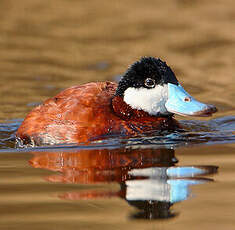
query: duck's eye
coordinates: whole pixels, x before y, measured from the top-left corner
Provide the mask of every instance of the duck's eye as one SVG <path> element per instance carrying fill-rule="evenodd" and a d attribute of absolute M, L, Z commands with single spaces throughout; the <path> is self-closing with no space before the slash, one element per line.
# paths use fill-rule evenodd
<path fill-rule="evenodd" d="M 151 88 L 155 87 L 155 80 L 151 78 L 147 78 L 145 81 L 145 83 L 144 83 L 146 87 Z"/>

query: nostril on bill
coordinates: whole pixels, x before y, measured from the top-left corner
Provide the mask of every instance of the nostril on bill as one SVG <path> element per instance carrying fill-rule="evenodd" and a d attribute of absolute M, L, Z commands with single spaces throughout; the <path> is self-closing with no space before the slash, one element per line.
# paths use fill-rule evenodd
<path fill-rule="evenodd" d="M 186 102 L 190 102 L 191 100 L 191 98 L 189 97 L 185 97 L 184 100 Z"/>

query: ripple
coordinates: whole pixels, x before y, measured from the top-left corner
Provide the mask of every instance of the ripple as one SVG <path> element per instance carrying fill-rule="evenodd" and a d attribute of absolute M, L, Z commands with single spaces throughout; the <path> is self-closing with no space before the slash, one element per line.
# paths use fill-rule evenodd
<path fill-rule="evenodd" d="M 190 188 L 191 186 L 203 184 L 215 181 L 206 174 L 212 176 L 217 173 L 218 166 L 212 165 L 176 165 L 178 162 L 175 156 L 175 150 L 163 148 L 161 149 L 143 148 L 118 148 L 120 149 L 86 150 L 78 150 L 67 152 L 62 151 L 58 152 L 31 152 L 32 157 L 28 163 L 34 168 L 38 168 L 51 171 L 51 174 L 43 178 L 51 183 L 74 184 L 84 185 L 84 189 L 76 191 L 68 191 L 65 193 L 59 193 L 58 196 L 61 199 L 76 201 L 74 200 L 91 200 L 117 198 L 123 199 L 130 205 L 138 208 L 145 215 L 141 218 L 150 219 L 169 218 L 173 217 L 172 212 L 172 206 L 176 203 L 186 200 L 192 196 Z M 96 187 L 90 188 L 86 185 L 94 185 L 109 184 L 114 183 L 119 185 L 120 189 L 115 191 L 108 187 L 101 191 Z M 138 210 L 132 218 L 137 218 L 136 215 L 140 214 Z"/>
<path fill-rule="evenodd" d="M 93 142 L 88 145 L 86 144 L 63 144 L 50 146 L 36 147 L 37 149 L 43 151 L 48 150 L 55 150 L 55 151 L 63 149 L 66 151 L 66 149 L 95 149 L 128 147 L 129 146 L 136 147 L 140 147 L 144 148 L 145 146 L 155 148 L 165 147 L 168 148 L 176 148 L 184 146 L 191 146 L 204 144 L 205 145 L 225 144 L 230 143 L 235 143 L 235 116 L 227 116 L 208 121 L 188 120 L 184 121 L 180 121 L 183 127 L 183 131 L 176 131 L 172 133 L 167 132 L 152 134 L 147 136 L 143 136 L 128 138 L 118 136 L 114 136 L 107 139 Z M 12 149 L 15 145 L 15 133 L 19 126 L 22 120 L 12 120 L 5 123 L 0 123 L 0 149 Z M 23 149 L 23 151 L 31 151 L 31 148 Z M 18 148 L 17 151 L 21 151 Z"/>
<path fill-rule="evenodd" d="M 0 149 L 13 148 L 14 148 L 15 144 L 15 132 L 16 132 L 18 128 L 21 123 L 21 120 L 12 120 L 5 123 L 0 123 Z"/>

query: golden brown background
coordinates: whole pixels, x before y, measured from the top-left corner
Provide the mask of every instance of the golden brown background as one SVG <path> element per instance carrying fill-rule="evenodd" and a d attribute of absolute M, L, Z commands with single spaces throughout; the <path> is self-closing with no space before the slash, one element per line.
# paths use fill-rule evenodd
<path fill-rule="evenodd" d="M 215 104 L 219 109 L 217 117 L 234 115 L 235 87 L 235 0 L 229 0 L 115 0 L 79 0 L 0 0 L 0 122 L 10 119 L 24 118 L 26 114 L 35 104 L 55 94 L 62 89 L 77 84 L 90 81 L 112 80 L 124 72 L 129 65 L 141 56 L 149 55 L 162 58 L 173 68 L 179 80 L 188 92 L 202 101 Z M 175 209 L 181 214 L 174 219 L 157 222 L 131 221 L 126 217 L 134 210 L 121 199 L 72 202 L 58 200 L 57 193 L 85 188 L 76 185 L 52 184 L 42 178 L 52 173 L 44 170 L 31 168 L 27 162 L 32 156 L 27 153 L 5 153 L 0 155 L 1 168 L 0 197 L 0 229 L 57 229 L 182 229 L 233 229 L 235 225 L 234 172 L 234 144 L 229 145 L 178 149 L 176 154 L 182 164 L 210 164 L 219 165 L 221 171 L 214 179 L 218 182 L 199 186 L 193 190 L 197 197 L 176 205 Z"/>
<path fill-rule="evenodd" d="M 83 82 L 109 80 L 125 71 L 127 67 L 141 56 L 149 55 L 162 58 L 174 69 L 179 80 L 191 94 L 204 101 L 216 104 L 220 110 L 217 116 L 227 115 L 234 111 L 235 86 L 234 81 L 235 47 L 235 4 L 233 0 L 222 1 L 218 0 L 167 0 L 163 1 L 157 0 L 149 1 L 135 0 L 122 1 L 94 0 L 81 1 L 51 0 L 24 0 L 20 1 L 2 0 L 0 10 L 0 87 L 1 121 L 5 118 L 23 118 L 30 108 L 24 105 L 34 102 L 39 102 L 56 93 L 63 88 Z"/>

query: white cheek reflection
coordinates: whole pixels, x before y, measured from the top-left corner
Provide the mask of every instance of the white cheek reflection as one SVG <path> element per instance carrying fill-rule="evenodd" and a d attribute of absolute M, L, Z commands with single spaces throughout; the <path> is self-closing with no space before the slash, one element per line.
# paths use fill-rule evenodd
<path fill-rule="evenodd" d="M 171 201 L 170 197 L 170 193 L 171 189 L 170 185 L 166 183 L 166 181 L 147 179 L 149 180 L 136 180 L 126 181 L 127 188 L 126 197 L 127 200 L 149 200 L 164 201 L 169 202 Z"/>
<path fill-rule="evenodd" d="M 149 113 L 151 115 L 157 115 L 158 113 L 167 114 L 168 114 L 168 112 L 165 106 L 166 103 L 168 99 L 168 88 L 167 84 L 166 84 L 162 86 L 158 85 L 154 87 L 156 88 L 149 89 L 141 87 L 142 88 L 135 88 L 131 87 L 127 89 L 124 93 L 124 101 L 134 109 L 142 110 Z"/>
<path fill-rule="evenodd" d="M 127 173 L 133 177 L 137 177 L 142 176 L 147 178 L 145 179 L 134 179 L 125 181 L 127 187 L 126 194 L 126 199 L 130 201 L 139 200 L 147 200 L 169 202 L 173 203 L 182 201 L 187 199 L 190 193 L 190 189 L 189 189 L 191 185 L 203 184 L 207 182 L 207 178 L 201 179 L 197 178 L 198 175 L 204 175 L 210 171 L 208 170 L 215 170 L 216 167 L 212 166 L 207 166 L 203 168 L 203 166 L 195 167 L 197 166 L 179 166 L 177 167 L 154 167 L 139 169 L 132 169 Z"/>

